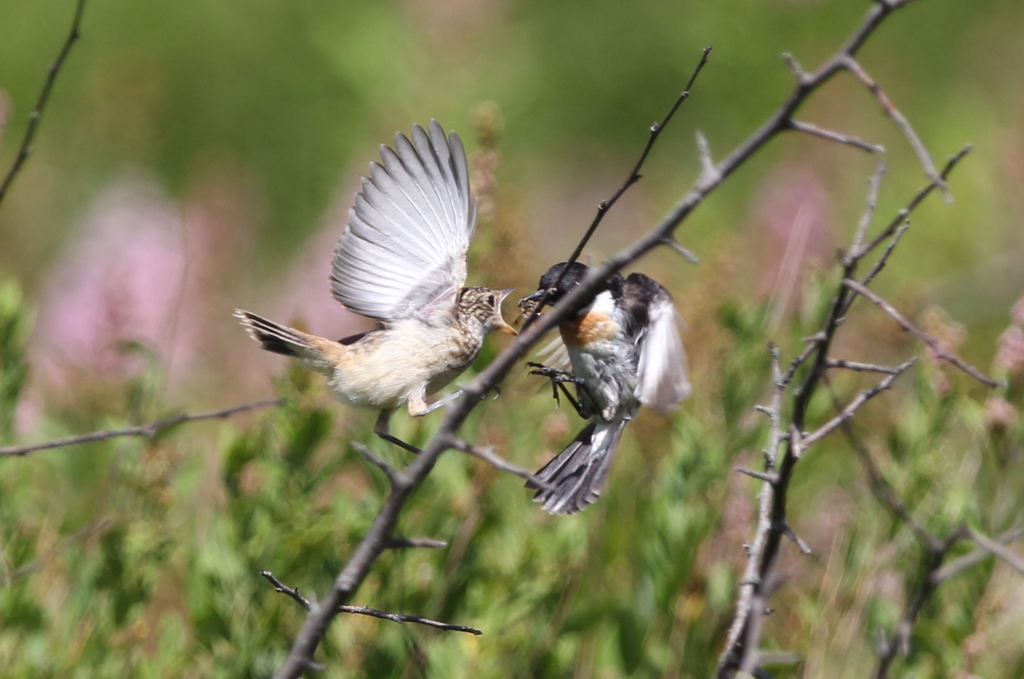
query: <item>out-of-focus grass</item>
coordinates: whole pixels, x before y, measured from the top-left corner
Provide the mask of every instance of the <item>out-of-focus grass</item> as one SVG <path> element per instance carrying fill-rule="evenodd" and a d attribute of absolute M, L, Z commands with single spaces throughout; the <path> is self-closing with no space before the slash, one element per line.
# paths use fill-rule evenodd
<path fill-rule="evenodd" d="M 555 677 L 582 676 L 702 677 L 713 671 L 724 637 L 743 560 L 742 543 L 751 537 L 757 484 L 731 470 L 737 464 L 756 466 L 765 426 L 751 408 L 766 394 L 765 308 L 728 303 L 692 320 L 691 342 L 716 337 L 716 354 L 695 367 L 696 395 L 671 419 L 645 415 L 630 427 L 601 501 L 574 518 L 548 517 L 532 504 L 520 480 L 452 451 L 444 456 L 399 521 L 400 534 L 444 538 L 447 549 L 388 552 L 356 596 L 359 603 L 477 626 L 485 635 L 474 637 L 353 616 L 338 618 L 318 656 L 333 676 Z M 340 417 L 318 380 L 290 371 L 278 385 L 290 404 L 232 425 L 189 424 L 151 442 L 121 440 L 0 461 L 0 539 L 4 584 L 0 592 L 0 660 L 7 676 L 267 676 L 282 659 L 304 616 L 295 602 L 275 592 L 257 573 L 266 568 L 309 596 L 324 591 L 373 518 L 386 489 L 381 475 L 352 451 L 348 441 L 363 440 L 398 465 L 403 455 L 372 437 L 369 416 Z M 775 668 L 778 676 L 865 677 L 873 663 L 877 634 L 891 632 L 907 595 L 918 583 L 920 547 L 872 498 L 854 455 L 834 436 L 802 460 L 790 497 L 792 524 L 816 551 L 808 558 L 786 545 L 782 569 L 787 578 L 767 621 L 766 648 L 801 653 L 801 665 Z M 923 524 L 940 535 L 963 522 L 995 534 L 1019 518 L 1021 427 L 992 425 L 964 379 L 928 363 L 855 423 L 883 470 Z M 924 610 L 906 666 L 919 677 L 1017 676 L 1024 660 L 1013 632 L 1021 610 L 1007 604 L 1023 590 L 1005 568 L 989 560 L 944 585 Z M 553 410 L 544 386 L 516 376 L 498 399 L 482 405 L 465 432 L 522 465 L 535 466 L 559 448 L 580 424 L 573 415 Z M 790 352 L 821 316 L 823 295 L 811 292 L 778 339 Z M 425 443 L 437 420 L 397 417 L 396 432 L 414 443 Z M 18 369 L 23 341 L 4 344 L 5 370 Z M 850 395 L 864 379 L 836 379 L 838 391 Z M 4 324 L 18 324 L 25 311 L 5 307 Z M 899 340 L 876 347 L 880 354 L 907 350 Z M 824 398 L 814 410 L 818 422 L 831 415 Z M 1020 409 L 1019 383 L 1007 395 Z"/>

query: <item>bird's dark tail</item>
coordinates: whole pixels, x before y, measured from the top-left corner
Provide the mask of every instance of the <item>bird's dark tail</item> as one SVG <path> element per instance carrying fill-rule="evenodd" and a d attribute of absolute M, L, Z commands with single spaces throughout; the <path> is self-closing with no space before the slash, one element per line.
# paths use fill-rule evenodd
<path fill-rule="evenodd" d="M 550 485 L 552 489 L 538 489 L 533 501 L 541 503 L 544 510 L 553 514 L 575 514 L 597 499 L 607 478 L 612 458 L 627 420 L 609 423 L 592 422 L 579 433 L 572 443 L 536 473 L 537 477 Z M 527 488 L 538 488 L 534 484 L 528 483 Z"/>
<path fill-rule="evenodd" d="M 241 322 L 251 337 L 258 342 L 264 350 L 292 357 L 306 358 L 310 345 L 306 335 L 294 329 L 279 324 L 247 311 L 236 310 L 234 314 Z"/>

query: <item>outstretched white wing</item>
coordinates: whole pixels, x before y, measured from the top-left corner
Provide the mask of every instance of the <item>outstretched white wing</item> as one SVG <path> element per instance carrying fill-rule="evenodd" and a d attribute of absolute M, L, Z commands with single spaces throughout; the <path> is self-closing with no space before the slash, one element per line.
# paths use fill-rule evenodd
<path fill-rule="evenodd" d="M 395 148 L 381 147 L 382 164 L 371 163 L 370 178 L 365 178 L 350 215 L 349 223 L 336 248 L 333 260 L 331 280 L 333 296 L 350 310 L 363 315 L 387 321 L 416 316 L 430 322 L 451 312 L 466 278 L 466 255 L 476 219 L 476 205 L 469 196 L 469 176 L 464 146 L 455 131 L 446 136 L 437 120 L 431 120 L 427 131 L 415 124 L 410 139 L 400 133 L 395 135 Z"/>
<path fill-rule="evenodd" d="M 638 377 L 637 394 L 644 405 L 664 413 L 675 409 L 680 402 L 689 396 L 692 390 L 686 374 L 686 357 L 679 332 L 680 319 L 670 296 L 663 289 L 650 300 L 648 309 L 649 317 L 647 330 L 638 339 Z"/>

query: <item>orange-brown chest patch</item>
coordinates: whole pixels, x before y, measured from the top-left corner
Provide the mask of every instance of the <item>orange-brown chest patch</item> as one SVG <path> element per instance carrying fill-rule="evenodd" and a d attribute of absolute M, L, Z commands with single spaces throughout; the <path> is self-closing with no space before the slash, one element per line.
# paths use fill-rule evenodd
<path fill-rule="evenodd" d="M 591 312 L 578 319 L 563 323 L 560 327 L 563 342 L 568 346 L 585 346 L 595 342 L 614 338 L 619 331 L 619 325 L 606 314 L 602 312 Z"/>

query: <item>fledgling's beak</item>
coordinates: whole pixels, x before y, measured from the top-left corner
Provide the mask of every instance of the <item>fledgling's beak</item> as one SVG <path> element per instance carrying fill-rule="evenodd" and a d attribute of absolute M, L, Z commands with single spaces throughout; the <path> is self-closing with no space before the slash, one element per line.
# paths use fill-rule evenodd
<path fill-rule="evenodd" d="M 497 313 L 497 320 L 500 321 L 497 325 L 496 329 L 507 334 L 514 336 L 518 334 L 515 328 L 506 322 L 501 312 L 501 304 L 514 290 L 514 288 L 509 288 L 499 292 L 500 296 Z"/>

